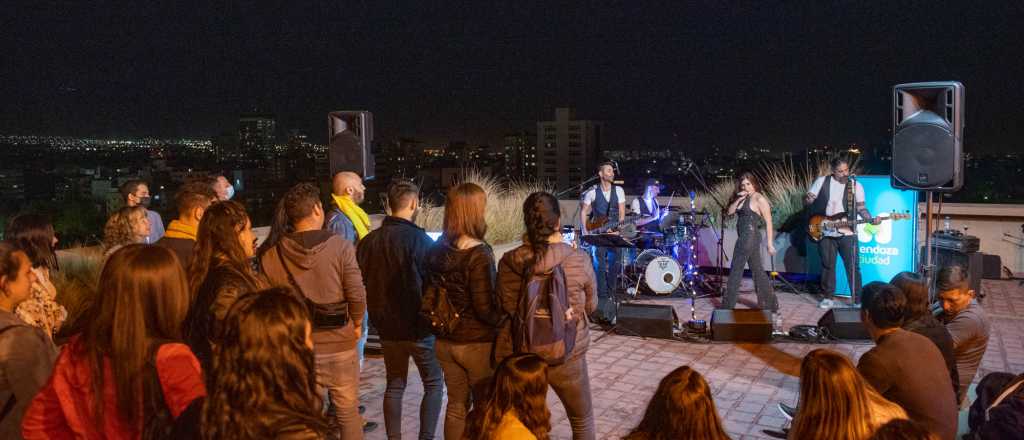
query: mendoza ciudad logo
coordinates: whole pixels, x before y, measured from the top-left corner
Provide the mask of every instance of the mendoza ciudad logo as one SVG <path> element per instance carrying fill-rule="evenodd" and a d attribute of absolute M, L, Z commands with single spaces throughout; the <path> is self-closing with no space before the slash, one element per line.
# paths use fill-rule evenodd
<path fill-rule="evenodd" d="M 857 225 L 857 231 L 858 241 L 862 244 L 859 249 L 860 259 L 860 264 L 887 265 L 891 264 L 891 257 L 900 255 L 898 247 L 883 246 L 889 244 L 893 238 L 893 230 L 892 221 L 884 221 L 878 225 L 868 223 Z M 878 216 L 887 219 L 888 213 L 883 213 Z"/>

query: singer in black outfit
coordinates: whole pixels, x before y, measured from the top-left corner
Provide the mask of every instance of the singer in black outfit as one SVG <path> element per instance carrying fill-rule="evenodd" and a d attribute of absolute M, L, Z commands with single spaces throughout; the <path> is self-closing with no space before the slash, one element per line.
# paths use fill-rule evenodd
<path fill-rule="evenodd" d="M 726 208 L 726 215 L 737 215 L 737 222 L 736 226 L 738 237 L 734 248 L 727 288 L 722 307 L 728 309 L 735 308 L 740 282 L 743 276 L 744 266 L 749 264 L 755 284 L 759 309 L 768 310 L 774 313 L 778 311 L 778 302 L 764 268 L 761 256 L 761 234 L 759 229 L 763 219 L 767 235 L 767 250 L 770 255 L 775 255 L 776 251 L 773 245 L 774 233 L 772 225 L 771 209 L 769 201 L 761 193 L 761 187 L 754 174 L 748 171 L 740 174 L 737 179 L 737 188 Z"/>

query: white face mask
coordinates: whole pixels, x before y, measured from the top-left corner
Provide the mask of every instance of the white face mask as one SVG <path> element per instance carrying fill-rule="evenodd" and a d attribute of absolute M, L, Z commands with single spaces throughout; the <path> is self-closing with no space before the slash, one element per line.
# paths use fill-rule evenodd
<path fill-rule="evenodd" d="M 227 187 L 226 194 L 226 198 L 227 200 L 231 200 L 235 194 L 235 190 L 233 186 L 229 184 Z"/>

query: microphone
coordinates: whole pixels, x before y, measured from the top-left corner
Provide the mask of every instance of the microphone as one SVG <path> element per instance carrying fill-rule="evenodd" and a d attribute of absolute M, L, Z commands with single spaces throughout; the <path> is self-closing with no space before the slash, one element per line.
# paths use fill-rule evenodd
<path fill-rule="evenodd" d="M 616 160 L 609 160 L 613 166 L 613 171 L 614 169 L 615 174 L 619 174 L 620 172 L 619 166 Z"/>

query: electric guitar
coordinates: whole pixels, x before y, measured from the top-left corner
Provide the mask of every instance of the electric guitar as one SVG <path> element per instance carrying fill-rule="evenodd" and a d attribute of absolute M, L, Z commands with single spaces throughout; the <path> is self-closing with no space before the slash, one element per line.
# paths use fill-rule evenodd
<path fill-rule="evenodd" d="M 826 232 L 832 232 L 842 228 L 854 228 L 860 224 L 873 222 L 870 220 L 860 220 L 850 221 L 845 219 L 847 213 L 843 212 L 831 216 L 819 215 L 815 215 L 811 217 L 808 223 L 808 233 L 811 239 L 816 242 L 821 240 Z M 909 213 L 899 213 L 892 211 L 889 217 L 882 217 L 882 221 L 891 220 L 900 220 L 912 218 Z"/>
<path fill-rule="evenodd" d="M 637 215 L 635 218 L 627 218 L 621 222 L 617 221 L 613 221 L 608 217 L 595 217 L 586 223 L 588 234 L 599 234 L 606 233 L 610 231 L 618 229 L 622 235 L 629 236 L 636 235 L 635 224 L 644 218 Z"/>

